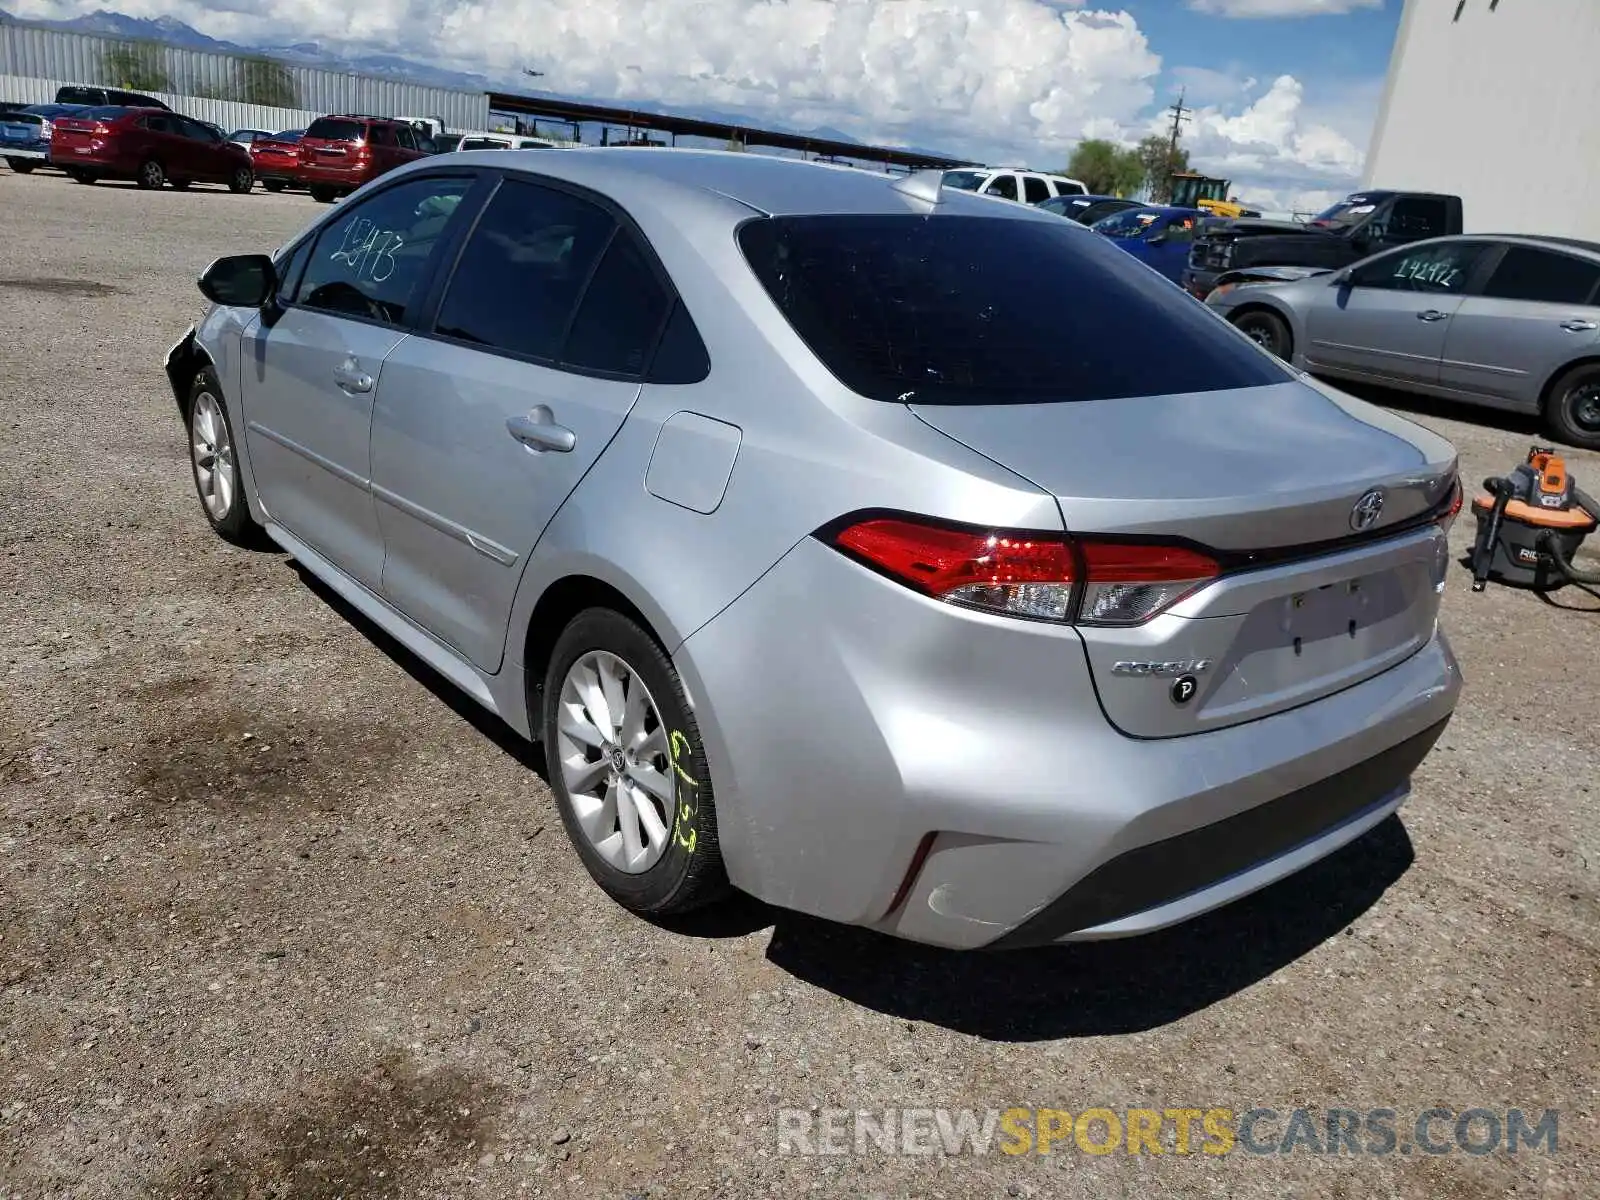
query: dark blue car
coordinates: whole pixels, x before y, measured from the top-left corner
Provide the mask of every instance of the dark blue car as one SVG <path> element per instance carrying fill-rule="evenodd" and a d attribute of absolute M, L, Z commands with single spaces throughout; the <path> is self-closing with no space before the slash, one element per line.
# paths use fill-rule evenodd
<path fill-rule="evenodd" d="M 71 115 L 83 109 L 84 105 L 47 103 L 0 111 L 0 156 L 14 172 L 25 174 L 47 163 L 54 119 Z"/>
<path fill-rule="evenodd" d="M 1144 205 L 1117 212 L 1094 223 L 1089 228 L 1109 238 L 1176 284 L 1180 284 L 1197 222 L 1206 216 L 1202 209 Z"/>

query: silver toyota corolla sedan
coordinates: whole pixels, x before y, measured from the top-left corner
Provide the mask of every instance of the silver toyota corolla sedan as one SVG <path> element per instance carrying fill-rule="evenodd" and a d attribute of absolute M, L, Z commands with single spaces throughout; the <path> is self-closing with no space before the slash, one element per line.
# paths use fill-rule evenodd
<path fill-rule="evenodd" d="M 457 687 L 544 748 L 560 814 L 583 863 L 608 894 L 637 912 L 681 912 L 737 887 L 777 905 L 950 947 L 1000 947 L 1127 935 L 1171 925 L 1266 885 L 1347 844 L 1393 812 L 1455 706 L 1461 680 L 1437 618 L 1459 488 L 1452 446 L 1401 419 L 1301 378 L 1117 247 L 1071 221 L 906 178 L 745 154 L 599 149 L 459 154 L 397 170 L 359 191 L 275 255 L 219 259 L 200 281 L 214 306 L 166 359 L 206 517 L 224 538 L 268 537 Z"/>
<path fill-rule="evenodd" d="M 1206 302 L 1257 341 L 1297 367 L 1335 378 L 1372 382 L 1442 398 L 1542 415 L 1554 436 L 1572 445 L 1600 450 L 1600 244 L 1555 238 L 1485 235 L 1431 239 L 1379 254 L 1341 271 L 1279 282 L 1283 268 L 1225 274 Z"/>

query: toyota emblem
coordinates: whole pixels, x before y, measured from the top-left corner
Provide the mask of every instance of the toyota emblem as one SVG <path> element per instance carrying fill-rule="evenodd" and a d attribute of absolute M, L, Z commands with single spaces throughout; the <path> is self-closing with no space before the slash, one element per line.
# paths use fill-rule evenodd
<path fill-rule="evenodd" d="M 1350 528 L 1358 532 L 1368 530 L 1379 521 L 1384 507 L 1384 494 L 1381 489 L 1372 489 L 1363 494 L 1353 507 L 1349 519 Z"/>

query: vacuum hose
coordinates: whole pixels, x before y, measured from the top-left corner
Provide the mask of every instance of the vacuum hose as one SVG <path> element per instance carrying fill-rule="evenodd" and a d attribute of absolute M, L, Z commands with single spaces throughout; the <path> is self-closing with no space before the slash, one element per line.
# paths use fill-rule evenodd
<path fill-rule="evenodd" d="M 1547 530 L 1539 534 L 1536 540 L 1536 548 L 1550 559 L 1559 573 L 1572 583 L 1583 585 L 1600 585 L 1600 571 L 1579 571 L 1564 555 L 1557 539 L 1552 532 Z M 1592 517 L 1600 517 L 1600 510 L 1595 501 L 1580 489 L 1574 488 L 1574 498 L 1579 506 Z M 1504 507 L 1504 503 L 1497 498 L 1496 514 Z M 1481 590 L 1477 584 L 1475 572 L 1474 590 Z"/>
<path fill-rule="evenodd" d="M 1506 507 L 1514 495 L 1512 480 L 1491 476 L 1483 481 L 1483 488 L 1496 498 L 1488 519 L 1480 528 L 1472 558 L 1473 574 L 1472 591 L 1476 593 L 1485 590 Z"/>

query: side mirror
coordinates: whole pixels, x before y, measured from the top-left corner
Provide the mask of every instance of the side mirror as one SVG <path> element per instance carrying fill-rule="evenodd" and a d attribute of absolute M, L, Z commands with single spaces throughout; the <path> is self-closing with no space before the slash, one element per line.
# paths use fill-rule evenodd
<path fill-rule="evenodd" d="M 206 298 L 216 304 L 233 307 L 261 308 L 275 295 L 278 284 L 275 268 L 269 256 L 257 254 L 228 256 L 216 259 L 198 279 L 198 288 Z"/>
<path fill-rule="evenodd" d="M 1350 285 L 1351 271 L 1348 267 L 1338 271 L 1330 277 L 1330 286 L 1346 287 Z"/>

